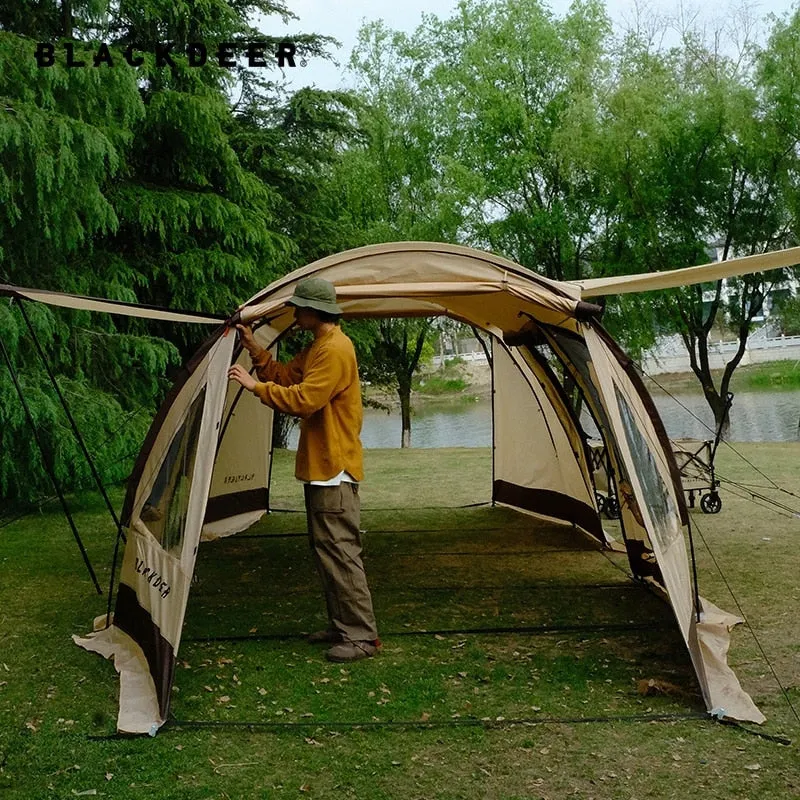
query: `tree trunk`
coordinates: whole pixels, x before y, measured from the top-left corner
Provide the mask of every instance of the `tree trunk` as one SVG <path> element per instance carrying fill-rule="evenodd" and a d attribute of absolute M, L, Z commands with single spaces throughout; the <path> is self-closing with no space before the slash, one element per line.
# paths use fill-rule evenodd
<path fill-rule="evenodd" d="M 410 401 L 411 383 L 403 383 L 398 385 L 398 392 L 401 408 L 401 448 L 411 447 L 411 405 Z"/>
<path fill-rule="evenodd" d="M 63 0 L 61 7 L 62 25 L 62 30 L 63 38 L 68 39 L 73 39 L 73 25 L 72 0 Z"/>
<path fill-rule="evenodd" d="M 275 410 L 273 418 L 273 436 L 272 445 L 274 448 L 285 449 L 289 447 L 289 440 L 291 433 L 297 424 L 299 419 Z"/>

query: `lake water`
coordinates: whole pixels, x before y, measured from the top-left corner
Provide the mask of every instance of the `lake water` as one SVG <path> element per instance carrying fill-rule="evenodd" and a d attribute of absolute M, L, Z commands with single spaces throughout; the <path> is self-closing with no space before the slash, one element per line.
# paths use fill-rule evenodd
<path fill-rule="evenodd" d="M 778 392 L 742 392 L 735 395 L 731 412 L 730 441 L 800 441 L 800 390 Z M 491 406 L 487 400 L 455 408 L 422 409 L 412 417 L 412 446 L 422 448 L 449 447 L 479 447 L 492 446 Z M 697 394 L 654 397 L 668 434 L 672 438 L 713 439 L 713 417 L 704 398 Z M 400 446 L 401 426 L 399 413 L 388 414 L 372 409 L 366 409 L 362 437 L 363 445 L 368 448 L 392 448 Z M 593 434 L 591 423 L 585 423 L 587 433 Z"/>

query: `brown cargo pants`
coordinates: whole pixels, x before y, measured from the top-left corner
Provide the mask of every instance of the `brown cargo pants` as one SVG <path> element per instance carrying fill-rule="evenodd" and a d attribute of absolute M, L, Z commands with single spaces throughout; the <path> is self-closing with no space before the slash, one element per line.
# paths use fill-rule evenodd
<path fill-rule="evenodd" d="M 321 579 L 325 596 L 330 630 L 339 632 L 347 641 L 373 641 L 378 637 L 371 597 L 361 556 L 360 517 L 360 499 L 357 484 L 343 482 L 337 486 L 321 486 L 306 484 L 304 490 L 310 544 L 314 560 Z"/>

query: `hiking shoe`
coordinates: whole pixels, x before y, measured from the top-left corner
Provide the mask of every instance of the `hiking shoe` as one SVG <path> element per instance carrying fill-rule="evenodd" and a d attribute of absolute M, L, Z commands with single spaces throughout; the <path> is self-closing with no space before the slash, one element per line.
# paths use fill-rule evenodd
<path fill-rule="evenodd" d="M 311 644 L 336 644 L 342 642 L 343 638 L 341 633 L 333 630 L 326 629 L 324 630 L 317 631 L 307 636 L 307 642 Z"/>
<path fill-rule="evenodd" d="M 349 662 L 371 657 L 375 655 L 378 650 L 375 641 L 345 641 L 338 644 L 326 651 L 326 657 L 329 661 L 336 662 Z"/>

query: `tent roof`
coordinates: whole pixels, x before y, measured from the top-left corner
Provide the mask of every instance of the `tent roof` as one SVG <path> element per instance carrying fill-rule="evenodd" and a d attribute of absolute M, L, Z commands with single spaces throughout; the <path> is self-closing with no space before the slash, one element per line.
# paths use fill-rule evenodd
<path fill-rule="evenodd" d="M 338 302 L 347 317 L 370 316 L 424 316 L 446 314 L 488 330 L 518 329 L 524 322 L 527 314 L 555 325 L 570 325 L 581 310 L 580 288 L 548 279 L 496 255 L 462 246 L 428 242 L 394 242 L 358 248 L 324 258 L 275 281 L 244 304 L 238 311 L 243 321 L 267 318 L 276 329 L 286 328 L 293 318 L 293 312 L 286 304 L 299 280 L 312 275 L 325 278 L 336 285 Z"/>

